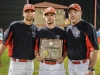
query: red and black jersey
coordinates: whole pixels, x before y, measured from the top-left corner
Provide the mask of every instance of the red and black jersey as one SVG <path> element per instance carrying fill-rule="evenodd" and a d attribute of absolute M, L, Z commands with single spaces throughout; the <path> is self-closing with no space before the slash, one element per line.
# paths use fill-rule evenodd
<path fill-rule="evenodd" d="M 80 60 L 89 58 L 90 51 L 93 50 L 99 50 L 98 45 L 97 37 L 95 28 L 89 23 L 83 20 L 80 21 L 80 22 L 73 26 L 74 25 L 71 25 L 66 28 L 66 35 L 67 43 L 66 47 L 67 45 L 68 54 L 68 58 L 72 60 Z"/>
<path fill-rule="evenodd" d="M 36 40 L 37 27 L 36 26 L 32 24 L 33 25 L 27 25 L 22 21 L 16 21 L 12 23 L 11 23 L 8 29 L 4 35 L 4 38 L 2 43 L 9 46 L 8 55 L 11 57 L 21 59 L 34 59 L 34 48 Z"/>
<path fill-rule="evenodd" d="M 63 51 L 66 51 L 65 42 L 66 42 L 65 39 L 65 31 L 59 27 L 57 26 L 53 27 L 55 28 L 50 29 L 45 26 L 44 27 L 38 30 L 37 38 L 35 48 L 35 50 L 39 50 L 40 42 L 41 37 L 42 38 L 53 39 L 60 39 L 64 41 L 63 44 L 64 42 Z"/>

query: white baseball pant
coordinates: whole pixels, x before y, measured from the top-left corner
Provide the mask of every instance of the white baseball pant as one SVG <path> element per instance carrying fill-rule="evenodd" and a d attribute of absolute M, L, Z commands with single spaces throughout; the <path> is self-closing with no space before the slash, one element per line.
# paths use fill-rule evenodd
<path fill-rule="evenodd" d="M 57 64 L 51 65 L 40 62 L 39 73 L 39 75 L 66 75 L 66 71 L 65 70 L 63 62 L 62 64 L 55 63 Z"/>
<path fill-rule="evenodd" d="M 34 64 L 33 60 L 29 60 L 26 62 L 19 62 L 19 58 L 18 60 L 17 58 L 15 62 L 12 57 L 10 60 L 9 72 L 8 75 L 32 75 L 34 70 Z"/>
<path fill-rule="evenodd" d="M 78 64 L 73 64 L 69 59 L 68 61 L 68 69 L 69 75 L 86 75 L 86 71 L 88 70 L 89 60 L 88 60 L 84 63 L 83 64 L 82 60 L 78 60 L 82 63 Z"/>

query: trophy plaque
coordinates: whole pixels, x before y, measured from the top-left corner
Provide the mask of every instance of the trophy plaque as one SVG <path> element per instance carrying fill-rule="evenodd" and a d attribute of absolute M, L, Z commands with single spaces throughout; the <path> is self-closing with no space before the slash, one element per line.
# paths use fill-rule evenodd
<path fill-rule="evenodd" d="M 41 57 L 42 57 L 46 60 L 56 60 L 57 58 L 62 56 L 62 50 L 63 44 L 63 40 L 57 39 L 47 39 L 43 38 L 41 39 L 40 40 L 40 47 L 39 52 Z"/>

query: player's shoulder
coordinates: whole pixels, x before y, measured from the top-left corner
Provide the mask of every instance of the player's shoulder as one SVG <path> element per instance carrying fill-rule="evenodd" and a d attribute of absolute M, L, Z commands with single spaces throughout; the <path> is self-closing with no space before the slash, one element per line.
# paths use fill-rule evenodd
<path fill-rule="evenodd" d="M 93 28 L 94 30 L 94 26 L 90 23 L 84 20 L 82 20 L 82 24 L 83 28 L 88 29 Z"/>
<path fill-rule="evenodd" d="M 46 30 L 46 26 L 42 26 L 44 27 L 38 29 L 38 31 L 42 31 Z"/>
<path fill-rule="evenodd" d="M 64 31 L 64 29 L 59 26 L 54 27 L 58 30 L 56 31 Z"/>
<path fill-rule="evenodd" d="M 13 26 L 19 24 L 23 23 L 22 22 L 22 20 L 18 20 L 20 21 L 14 21 L 9 25 Z"/>
<path fill-rule="evenodd" d="M 36 30 L 37 32 L 39 28 L 38 29 L 37 25 L 33 24 L 33 25 Z"/>
<path fill-rule="evenodd" d="M 94 26 L 90 23 L 84 20 L 82 20 L 81 23 L 83 26 L 88 26 L 92 27 Z"/>

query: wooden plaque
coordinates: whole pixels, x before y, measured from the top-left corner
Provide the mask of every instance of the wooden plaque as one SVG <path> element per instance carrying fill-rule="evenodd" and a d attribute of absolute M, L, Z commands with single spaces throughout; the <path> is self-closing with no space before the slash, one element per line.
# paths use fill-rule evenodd
<path fill-rule="evenodd" d="M 63 44 L 63 40 L 57 39 L 46 39 L 42 38 L 41 40 L 40 38 L 40 47 L 39 51 L 40 55 L 41 56 L 46 60 L 56 60 L 57 58 L 62 56 L 62 50 Z"/>

